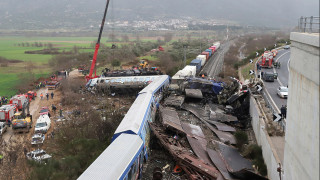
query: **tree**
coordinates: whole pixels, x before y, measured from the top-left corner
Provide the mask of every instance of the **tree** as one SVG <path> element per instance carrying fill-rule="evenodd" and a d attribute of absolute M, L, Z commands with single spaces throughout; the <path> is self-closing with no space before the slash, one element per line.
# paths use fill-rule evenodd
<path fill-rule="evenodd" d="M 164 37 L 164 41 L 167 43 L 171 41 L 173 37 L 173 34 L 171 33 L 167 33 L 162 37 Z"/>
<path fill-rule="evenodd" d="M 110 42 L 110 39 L 113 43 L 116 39 L 116 35 L 113 33 L 112 33 L 108 35 L 109 39 Z"/>
<path fill-rule="evenodd" d="M 53 44 L 52 43 L 48 43 L 47 45 L 49 49 L 52 49 L 53 48 Z"/>
<path fill-rule="evenodd" d="M 125 34 L 125 35 L 122 36 L 122 41 L 125 42 L 129 42 L 129 36 Z"/>
<path fill-rule="evenodd" d="M 113 59 L 111 63 L 113 67 L 114 70 L 114 67 L 120 66 L 121 64 L 121 62 L 119 60 L 115 59 L 114 60 Z"/>
<path fill-rule="evenodd" d="M 75 44 L 73 47 L 73 51 L 76 55 L 79 51 L 78 48 Z"/>

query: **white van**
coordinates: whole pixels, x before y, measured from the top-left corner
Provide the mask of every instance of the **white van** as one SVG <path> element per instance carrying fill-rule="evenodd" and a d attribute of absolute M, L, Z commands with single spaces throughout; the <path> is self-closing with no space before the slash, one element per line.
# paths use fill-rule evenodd
<path fill-rule="evenodd" d="M 2 136 L 2 134 L 6 131 L 7 127 L 5 122 L 0 122 L 0 136 Z"/>
<path fill-rule="evenodd" d="M 42 133 L 46 133 L 49 129 L 51 125 L 51 121 L 48 115 L 46 114 L 42 114 L 44 115 L 40 115 L 40 116 L 37 120 L 35 128 L 35 133 L 39 133 L 38 132 Z"/>

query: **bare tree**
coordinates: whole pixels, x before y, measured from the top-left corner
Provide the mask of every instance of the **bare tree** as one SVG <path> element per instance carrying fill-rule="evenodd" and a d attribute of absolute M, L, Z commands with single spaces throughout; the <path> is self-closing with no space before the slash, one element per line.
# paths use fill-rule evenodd
<path fill-rule="evenodd" d="M 125 34 L 126 35 L 122 35 L 122 41 L 125 42 L 129 42 L 129 36 Z"/>
<path fill-rule="evenodd" d="M 165 33 L 167 34 L 163 35 L 164 39 L 164 42 L 168 43 L 169 42 L 172 40 L 173 36 L 173 34 L 171 33 Z"/>

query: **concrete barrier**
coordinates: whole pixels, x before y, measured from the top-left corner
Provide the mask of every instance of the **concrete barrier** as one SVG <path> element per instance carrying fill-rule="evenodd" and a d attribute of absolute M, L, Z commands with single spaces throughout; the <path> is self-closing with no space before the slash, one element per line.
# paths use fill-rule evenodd
<path fill-rule="evenodd" d="M 264 160 L 268 170 L 268 178 L 272 180 L 278 180 L 280 179 L 279 172 L 277 171 L 278 165 L 282 163 L 281 162 L 278 156 L 271 140 L 267 132 L 265 119 L 266 119 L 265 115 L 260 111 L 259 106 L 259 102 L 256 101 L 254 97 L 250 96 L 250 114 L 252 118 L 252 119 L 251 123 L 255 134 L 258 145 L 262 147 L 262 152 Z"/>

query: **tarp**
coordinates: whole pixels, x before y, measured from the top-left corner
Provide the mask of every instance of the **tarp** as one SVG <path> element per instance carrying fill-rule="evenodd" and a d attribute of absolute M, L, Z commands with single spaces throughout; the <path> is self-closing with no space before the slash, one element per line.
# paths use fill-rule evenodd
<path fill-rule="evenodd" d="M 219 82 L 215 82 L 214 80 L 210 80 L 199 78 L 189 78 L 188 80 L 189 84 L 188 85 L 190 89 L 201 89 L 202 92 L 206 93 L 210 93 L 219 94 L 219 92 L 223 90 L 224 84 L 225 83 Z"/>

